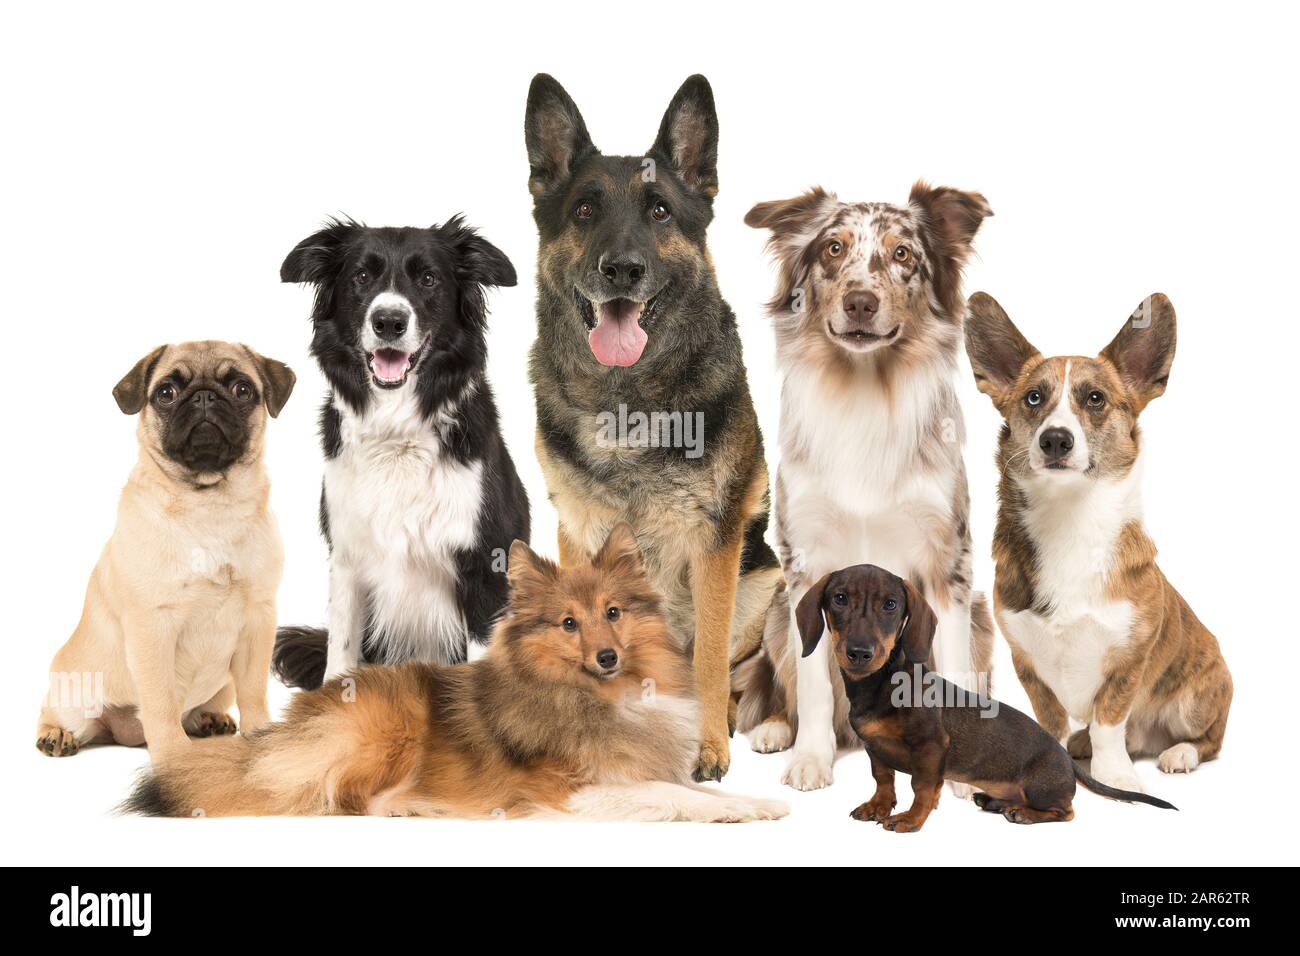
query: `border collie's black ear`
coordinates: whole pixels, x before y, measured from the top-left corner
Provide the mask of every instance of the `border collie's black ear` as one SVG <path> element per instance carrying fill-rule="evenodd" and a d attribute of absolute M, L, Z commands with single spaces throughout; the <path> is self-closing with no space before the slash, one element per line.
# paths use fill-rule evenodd
<path fill-rule="evenodd" d="M 244 344 L 244 349 L 258 369 L 263 385 L 263 399 L 270 417 L 276 418 L 290 397 L 296 382 L 296 374 L 285 363 L 264 356 Z"/>
<path fill-rule="evenodd" d="M 800 601 L 796 609 L 795 618 L 802 642 L 802 656 L 807 658 L 818 645 L 824 630 L 824 620 L 822 606 L 825 589 L 832 574 L 828 573 L 812 586 Z"/>
<path fill-rule="evenodd" d="M 347 243 L 362 226 L 352 220 L 336 220 L 328 223 L 326 227 L 298 243 L 283 261 L 280 271 L 281 282 L 292 283 L 306 282 L 320 284 L 334 277 L 342 261 L 342 253 Z"/>
<path fill-rule="evenodd" d="M 1112 342 L 1099 354 L 1114 365 L 1133 394 L 1136 402 L 1135 411 L 1139 412 L 1153 399 L 1164 393 L 1176 351 L 1176 317 L 1171 301 L 1163 293 L 1152 293 L 1137 307 Z"/>
<path fill-rule="evenodd" d="M 455 250 L 457 276 L 463 281 L 473 282 L 485 286 L 511 287 L 517 284 L 516 270 L 506 255 L 495 246 L 477 234 L 475 230 L 465 224 L 463 215 L 457 214 L 436 230 Z"/>
<path fill-rule="evenodd" d="M 718 191 L 717 160 L 719 129 L 711 86 L 703 75 L 697 74 L 688 78 L 677 91 L 663 117 L 657 138 L 650 152 L 666 158 L 677 173 L 687 184 L 711 200 Z"/>
<path fill-rule="evenodd" d="M 147 402 L 148 382 L 154 368 L 167 346 L 163 345 L 153 350 L 138 361 L 113 389 L 113 396 L 123 414 L 132 415 L 139 413 Z"/>
<path fill-rule="evenodd" d="M 588 155 L 597 151 L 589 135 L 583 119 L 574 101 L 559 83 L 548 74 L 540 73 L 533 78 L 528 95 L 525 118 L 525 139 L 530 170 L 529 189 L 535 201 L 539 201 L 563 184 L 576 164 Z"/>
<path fill-rule="evenodd" d="M 928 661 L 937 627 L 937 618 L 933 610 L 919 590 L 911 581 L 903 580 L 907 604 L 907 616 L 901 630 L 900 639 L 906 657 L 913 663 L 923 663 Z"/>
<path fill-rule="evenodd" d="M 1000 409 L 1007 391 L 1019 377 L 1022 369 L 1029 360 L 1039 355 L 1038 351 L 1023 337 L 996 300 L 982 292 L 977 292 L 968 299 L 964 333 L 967 351 L 978 389 L 990 397 Z"/>

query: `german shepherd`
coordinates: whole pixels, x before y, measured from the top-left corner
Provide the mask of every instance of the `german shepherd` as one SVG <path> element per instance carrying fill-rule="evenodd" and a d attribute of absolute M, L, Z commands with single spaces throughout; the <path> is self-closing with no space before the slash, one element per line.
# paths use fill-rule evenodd
<path fill-rule="evenodd" d="M 720 294 L 705 236 L 717 187 L 718 126 L 711 87 L 702 75 L 688 78 L 668 106 L 653 144 L 644 156 L 604 156 L 595 148 L 576 104 L 555 79 L 543 74 L 533 78 L 524 124 L 538 237 L 538 335 L 529 361 L 537 408 L 537 454 L 558 514 L 560 563 L 574 565 L 595 552 L 612 526 L 626 520 L 636 529 L 654 584 L 665 595 L 665 613 L 682 647 L 691 651 L 702 725 L 695 780 L 720 780 L 729 767 L 729 651 L 760 646 L 764 616 L 781 579 L 779 563 L 763 537 L 768 521 L 768 480 L 760 431 L 748 390 L 735 317 Z"/>
<path fill-rule="evenodd" d="M 256 734 L 197 743 L 144 778 L 123 807 L 127 811 L 160 816 L 349 815 L 479 817 L 572 815 L 613 819 L 739 822 L 784 816 L 784 803 L 725 795 L 688 783 L 698 750 L 697 715 L 687 660 L 671 637 L 630 526 L 616 526 L 591 563 L 560 569 L 516 539 L 509 553 L 510 604 L 483 659 L 460 665 L 408 662 L 390 667 L 364 667 L 293 698 L 285 718 Z"/>

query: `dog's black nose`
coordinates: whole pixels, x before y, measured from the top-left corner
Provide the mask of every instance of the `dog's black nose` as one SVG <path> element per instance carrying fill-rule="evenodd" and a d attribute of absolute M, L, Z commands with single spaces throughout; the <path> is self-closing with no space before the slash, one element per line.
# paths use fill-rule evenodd
<path fill-rule="evenodd" d="M 372 328 L 377 336 L 383 341 L 391 341 L 401 338 L 405 333 L 408 325 L 409 313 L 396 309 L 379 309 L 371 317 Z"/>
<path fill-rule="evenodd" d="M 215 392 L 211 390 L 204 389 L 194 392 L 191 396 L 189 401 L 200 410 L 205 411 L 217 401 L 217 396 Z"/>
<path fill-rule="evenodd" d="M 1059 460 L 1065 458 L 1074 446 L 1074 439 L 1072 433 L 1067 429 L 1059 427 L 1053 427 L 1043 431 L 1039 440 L 1040 448 L 1048 460 Z"/>
<path fill-rule="evenodd" d="M 646 263 L 644 257 L 634 253 L 604 254 L 600 259 L 598 267 L 603 277 L 618 289 L 628 289 L 640 281 L 646 275 Z"/>
<path fill-rule="evenodd" d="M 856 666 L 864 665 L 870 662 L 874 655 L 871 647 L 864 645 L 846 645 L 845 650 L 845 655 L 849 663 Z"/>
<path fill-rule="evenodd" d="M 597 663 L 603 668 L 607 670 L 613 669 L 618 663 L 618 655 L 615 650 L 608 648 L 600 651 L 596 654 Z"/>
<path fill-rule="evenodd" d="M 877 295 L 871 292 L 862 290 L 848 292 L 844 297 L 842 303 L 844 312 L 850 319 L 866 320 L 872 318 L 879 308 L 879 300 Z"/>

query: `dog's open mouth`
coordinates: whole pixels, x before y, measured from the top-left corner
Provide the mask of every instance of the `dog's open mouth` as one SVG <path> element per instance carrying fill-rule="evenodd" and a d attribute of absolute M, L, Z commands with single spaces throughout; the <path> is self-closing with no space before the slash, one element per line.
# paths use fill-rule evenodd
<path fill-rule="evenodd" d="M 656 312 L 659 294 L 642 303 L 620 297 L 596 304 L 578 293 L 578 305 L 588 332 L 588 343 L 594 356 L 602 365 L 614 367 L 627 367 L 636 363 L 643 353 L 648 341 L 647 329 Z"/>
<path fill-rule="evenodd" d="M 368 354 L 368 363 L 375 385 L 381 388 L 390 389 L 399 388 L 404 385 L 409 375 L 416 367 L 424 348 L 423 341 L 414 353 L 390 348 L 379 348 Z"/>
<path fill-rule="evenodd" d="M 898 334 L 902 326 L 897 326 L 885 333 L 879 334 L 864 330 L 856 330 L 845 332 L 838 332 L 832 327 L 830 331 L 835 338 L 852 349 L 863 349 L 877 344 L 891 342 Z"/>

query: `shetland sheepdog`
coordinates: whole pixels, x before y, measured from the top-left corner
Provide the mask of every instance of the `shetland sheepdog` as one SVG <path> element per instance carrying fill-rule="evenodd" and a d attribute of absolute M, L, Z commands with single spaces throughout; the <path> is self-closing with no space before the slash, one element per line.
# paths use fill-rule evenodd
<path fill-rule="evenodd" d="M 574 815 L 612 819 L 735 822 L 782 817 L 788 810 L 781 802 L 731 796 L 690 783 L 699 747 L 697 712 L 689 664 L 671 637 L 631 527 L 617 525 L 591 562 L 562 569 L 515 540 L 509 554 L 510 603 L 485 657 L 459 666 L 409 662 L 391 667 L 362 667 L 293 698 L 284 719 L 251 736 L 200 742 L 141 779 L 123 808 L 129 812 L 167 816 L 299 815 L 355 814 L 476 818 Z"/>

